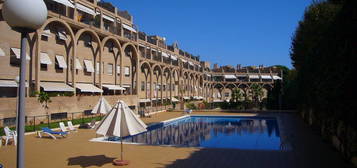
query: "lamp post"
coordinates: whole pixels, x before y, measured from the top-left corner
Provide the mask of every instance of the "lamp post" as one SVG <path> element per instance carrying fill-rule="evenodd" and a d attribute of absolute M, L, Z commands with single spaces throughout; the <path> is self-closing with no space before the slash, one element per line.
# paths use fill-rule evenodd
<path fill-rule="evenodd" d="M 17 126 L 18 133 L 17 140 L 17 168 L 24 168 L 24 144 L 25 122 L 25 89 L 26 67 L 26 45 L 28 40 L 27 37 L 28 33 L 33 32 L 37 29 L 40 28 L 47 18 L 47 9 L 45 3 L 41 0 L 5 0 L 2 11 L 3 18 L 12 29 L 21 33 L 21 49 L 20 60 L 21 64 L 20 68 L 19 83 L 18 89 Z"/>

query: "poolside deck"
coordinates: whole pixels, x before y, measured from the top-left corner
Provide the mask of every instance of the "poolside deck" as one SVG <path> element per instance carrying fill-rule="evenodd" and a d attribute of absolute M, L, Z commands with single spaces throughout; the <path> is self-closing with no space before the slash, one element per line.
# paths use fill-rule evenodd
<path fill-rule="evenodd" d="M 350 167 L 329 145 L 323 143 L 320 138 L 309 129 L 293 114 L 264 114 L 278 117 L 280 121 L 280 128 L 282 141 L 293 150 L 282 151 L 267 151 L 224 149 L 209 149 L 153 146 L 139 145 L 124 145 L 124 159 L 129 160 L 131 165 L 125 167 L 143 168 L 158 167 L 180 167 L 178 168 L 201 167 L 207 168 L 214 167 L 219 167 L 260 168 L 264 167 L 285 168 L 289 167 L 298 168 L 337 167 L 335 168 Z M 106 143 L 90 142 L 89 140 L 96 136 L 94 130 L 79 130 L 79 132 L 70 134 L 67 138 L 55 140 L 44 138 L 41 139 L 31 135 L 26 136 L 26 168 L 62 168 L 67 167 L 74 168 L 109 167 L 113 167 L 112 160 L 120 156 L 120 145 L 116 144 Z M 6 168 L 11 168 L 16 167 L 16 146 L 0 147 L 0 162 Z M 148 124 L 182 116 L 183 114 L 179 112 L 167 112 L 154 115 L 150 118 L 144 118 L 143 121 Z M 193 114 L 222 115 L 255 115 L 253 114 L 208 112 L 197 112 Z"/>

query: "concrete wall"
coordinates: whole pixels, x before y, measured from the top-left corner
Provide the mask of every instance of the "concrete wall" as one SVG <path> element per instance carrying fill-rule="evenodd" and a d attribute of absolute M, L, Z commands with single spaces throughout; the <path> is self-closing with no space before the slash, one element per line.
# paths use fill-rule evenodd
<path fill-rule="evenodd" d="M 30 97 L 26 98 L 26 116 L 30 116 L 43 115 L 54 113 L 65 112 L 71 113 L 72 112 L 80 112 L 91 109 L 95 106 L 99 99 L 99 96 L 75 96 L 71 97 L 51 97 L 51 101 L 48 105 L 49 108 L 46 111 L 38 101 L 36 97 Z M 16 98 L 0 98 L 0 119 L 5 118 L 10 118 L 16 116 Z M 129 106 L 133 105 L 137 105 L 137 95 L 126 95 L 124 96 L 104 96 L 107 101 L 111 104 L 114 104 L 118 99 L 122 100 L 128 104 Z"/>

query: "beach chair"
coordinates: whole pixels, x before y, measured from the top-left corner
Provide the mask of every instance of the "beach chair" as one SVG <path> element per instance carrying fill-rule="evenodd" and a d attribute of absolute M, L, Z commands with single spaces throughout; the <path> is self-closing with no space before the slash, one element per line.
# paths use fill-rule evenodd
<path fill-rule="evenodd" d="M 71 121 L 68 121 L 67 124 L 69 130 L 72 131 L 77 131 L 77 130 L 73 125 Z"/>
<path fill-rule="evenodd" d="M 17 135 L 16 131 L 12 131 L 9 127 L 6 126 L 4 129 L 5 135 L 5 146 L 7 146 L 7 145 L 9 141 L 9 140 L 13 139 L 15 145 L 17 145 Z"/>
<path fill-rule="evenodd" d="M 54 139 L 57 139 L 55 135 L 60 135 L 61 137 L 65 137 L 66 134 L 67 136 L 67 132 L 59 131 L 54 131 L 47 127 L 43 127 L 45 128 L 42 128 L 42 133 L 46 134 Z M 39 134 L 38 134 L 41 139 L 42 137 L 41 133 L 40 132 Z"/>
<path fill-rule="evenodd" d="M 63 122 L 59 122 L 59 126 L 62 132 L 69 132 L 67 128 L 66 128 L 64 123 Z"/>

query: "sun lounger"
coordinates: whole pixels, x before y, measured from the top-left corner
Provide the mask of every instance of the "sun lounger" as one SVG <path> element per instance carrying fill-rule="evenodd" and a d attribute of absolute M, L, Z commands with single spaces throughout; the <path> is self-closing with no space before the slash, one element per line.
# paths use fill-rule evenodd
<path fill-rule="evenodd" d="M 53 138 L 54 139 L 58 139 L 53 135 L 59 135 L 63 137 L 65 137 L 66 134 L 67 136 L 67 132 L 59 131 L 54 131 L 47 127 L 43 127 L 45 128 L 42 128 L 42 133 L 46 134 Z M 41 133 L 40 132 L 39 134 L 38 134 L 41 139 L 42 137 Z"/>
<path fill-rule="evenodd" d="M 4 128 L 5 136 L 5 146 L 7 146 L 7 145 L 9 141 L 9 140 L 13 139 L 14 140 L 14 144 L 17 145 L 17 135 L 16 131 L 13 131 L 11 130 L 7 127 Z"/>
<path fill-rule="evenodd" d="M 72 131 L 77 131 L 77 130 L 73 125 L 71 121 L 69 121 L 67 122 L 68 128 L 71 132 Z"/>
<path fill-rule="evenodd" d="M 66 128 L 64 123 L 63 122 L 59 122 L 59 126 L 62 132 L 68 132 L 69 133 L 68 129 Z"/>

